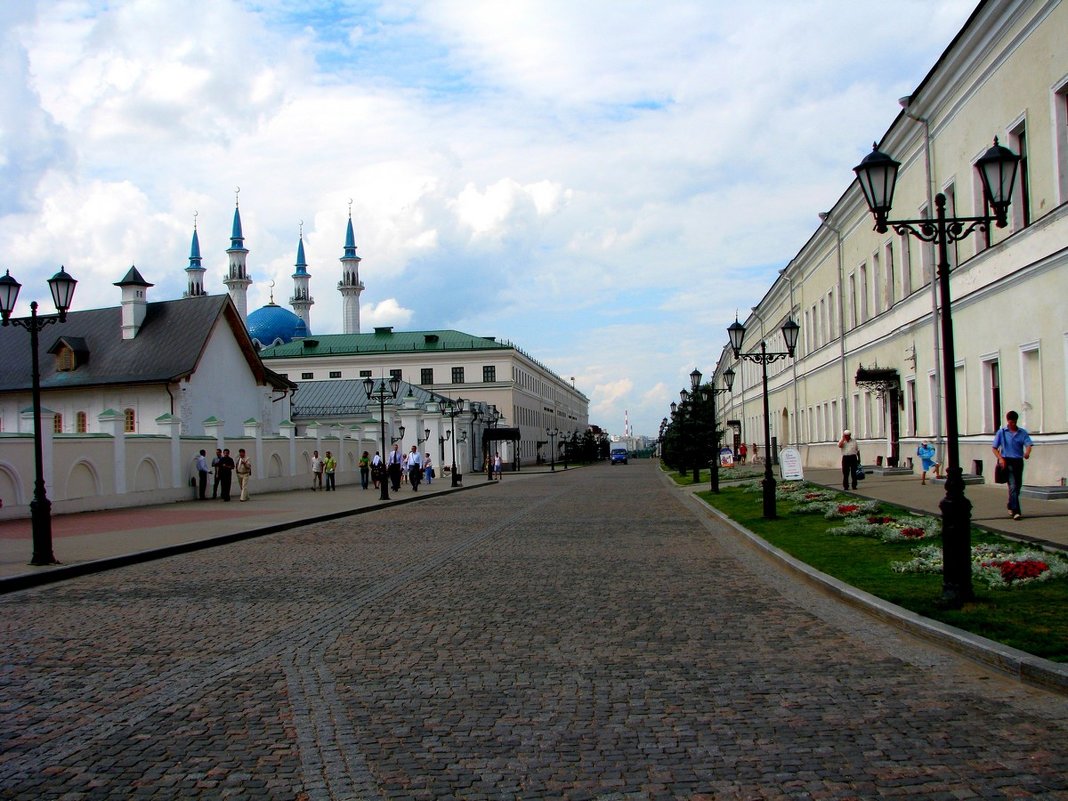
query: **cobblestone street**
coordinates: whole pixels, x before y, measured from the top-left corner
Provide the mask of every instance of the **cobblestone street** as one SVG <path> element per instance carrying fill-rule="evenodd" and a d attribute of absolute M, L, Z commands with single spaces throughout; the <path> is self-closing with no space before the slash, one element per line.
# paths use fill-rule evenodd
<path fill-rule="evenodd" d="M 659 477 L 652 461 L 526 478 L 505 477 L 499 484 L 0 597 L 4 650 L 0 689 L 0 798 L 13 799 L 598 799 L 1068 799 L 1068 699 L 1012 681 L 842 606 L 771 566 L 710 516 L 695 515 Z"/>

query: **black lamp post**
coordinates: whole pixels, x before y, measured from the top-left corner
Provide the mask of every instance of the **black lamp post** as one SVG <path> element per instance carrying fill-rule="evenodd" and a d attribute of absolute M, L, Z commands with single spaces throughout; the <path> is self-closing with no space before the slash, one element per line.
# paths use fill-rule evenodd
<path fill-rule="evenodd" d="M 560 434 L 559 429 L 547 427 L 546 430 L 547 435 L 550 439 L 550 444 L 551 472 L 555 472 L 555 445 L 556 437 Z"/>
<path fill-rule="evenodd" d="M 693 438 L 694 453 L 693 476 L 693 483 L 700 483 L 701 443 L 699 413 L 699 406 L 700 396 L 698 391 L 702 377 L 701 372 L 696 368 L 690 373 L 691 391 L 688 396 L 691 403 L 690 407 L 694 433 Z"/>
<path fill-rule="evenodd" d="M 377 381 L 370 377 L 365 378 L 363 384 L 368 401 L 374 400 L 378 401 L 380 408 L 381 439 L 383 452 L 383 465 L 386 465 L 386 437 L 384 409 L 386 401 L 396 399 L 400 384 L 400 379 L 395 374 L 387 382 L 384 378 Z M 381 482 L 380 495 L 380 500 L 390 500 L 388 489 L 389 480 L 388 475 L 384 475 Z M 396 440 L 391 439 L 391 444 Z M 403 426 L 401 433 L 403 437 Z"/>
<path fill-rule="evenodd" d="M 459 415 L 463 413 L 465 401 L 459 397 L 455 402 L 450 399 L 440 399 L 438 403 L 441 414 L 450 418 L 450 430 L 447 437 L 452 440 L 452 447 L 451 486 L 455 487 L 459 486 L 459 478 L 456 467 L 456 448 L 455 425 L 455 418 Z"/>
<path fill-rule="evenodd" d="M 486 424 L 485 433 L 495 428 L 503 416 L 499 413 L 495 405 L 490 405 L 476 417 L 476 422 L 481 418 L 485 419 Z M 483 434 L 483 445 L 486 455 L 487 481 L 493 481 L 493 469 L 494 459 L 487 433 Z"/>
<path fill-rule="evenodd" d="M 30 318 L 15 318 L 11 317 L 21 286 L 8 272 L 0 280 L 0 314 L 3 326 L 14 325 L 30 332 L 32 363 L 32 401 L 34 421 L 34 440 L 35 474 L 34 499 L 30 502 L 33 552 L 30 565 L 49 565 L 58 563 L 53 553 L 50 509 L 52 504 L 47 497 L 43 473 L 43 453 L 41 425 L 41 397 L 38 352 L 40 331 L 47 325 L 65 321 L 77 282 L 62 267 L 48 282 L 58 316 L 37 316 L 38 304 L 35 300 L 30 305 Z"/>
<path fill-rule="evenodd" d="M 713 493 L 719 493 L 719 433 L 716 411 L 715 399 L 717 394 L 731 392 L 735 376 L 735 371 L 729 367 L 723 373 L 726 388 L 716 388 L 713 383 L 702 386 L 700 391 L 704 399 L 711 403 L 711 412 L 713 435 L 713 456 L 711 468 L 711 481 L 710 488 Z"/>
<path fill-rule="evenodd" d="M 987 206 L 993 212 L 971 217 L 946 217 L 946 196 L 940 192 L 935 198 L 936 219 L 889 220 L 899 163 L 873 145 L 873 149 L 854 170 L 865 198 L 875 219 L 875 231 L 885 233 L 890 226 L 900 235 L 910 234 L 923 241 L 936 244 L 938 254 L 937 275 L 939 283 L 945 407 L 947 434 L 947 468 L 944 499 L 940 502 L 942 517 L 943 586 L 941 602 L 946 607 L 958 608 L 974 598 L 971 571 L 971 548 L 970 537 L 971 503 L 965 496 L 963 473 L 959 457 L 959 438 L 955 376 L 956 369 L 950 293 L 948 245 L 964 239 L 976 230 L 989 232 L 991 222 L 1001 229 L 1007 225 L 1007 214 L 1020 157 L 998 143 L 995 137 L 993 146 L 976 162 Z"/>
<path fill-rule="evenodd" d="M 780 328 L 787 348 L 786 352 L 767 352 L 766 344 L 762 339 L 759 352 L 740 353 L 746 330 L 737 319 L 728 328 L 729 339 L 735 358 L 760 364 L 762 368 L 765 453 L 765 473 L 763 483 L 763 515 L 765 519 L 773 519 L 777 517 L 775 493 L 776 483 L 772 469 L 769 401 L 767 375 L 767 365 L 779 360 L 793 357 L 800 328 L 796 322 L 789 318 Z"/>

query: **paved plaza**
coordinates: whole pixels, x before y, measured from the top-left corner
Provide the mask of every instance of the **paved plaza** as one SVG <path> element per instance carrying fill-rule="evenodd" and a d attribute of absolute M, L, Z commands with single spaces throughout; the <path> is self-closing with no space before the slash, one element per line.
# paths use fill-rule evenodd
<path fill-rule="evenodd" d="M 1027 686 L 881 623 L 818 592 L 763 558 L 735 532 L 664 481 L 651 461 L 510 479 L 190 553 L 0 596 L 4 654 L 0 693 L 0 799 L 276 799 L 297 800 L 490 799 L 1068 799 L 1068 698 Z"/>

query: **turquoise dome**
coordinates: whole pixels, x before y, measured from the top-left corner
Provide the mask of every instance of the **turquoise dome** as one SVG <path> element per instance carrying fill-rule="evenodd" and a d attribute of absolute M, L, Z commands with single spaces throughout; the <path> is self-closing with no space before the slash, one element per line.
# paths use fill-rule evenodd
<path fill-rule="evenodd" d="M 250 336 L 256 345 L 261 348 L 287 343 L 294 339 L 306 337 L 309 333 L 303 320 L 293 312 L 272 302 L 248 315 L 247 328 Z"/>

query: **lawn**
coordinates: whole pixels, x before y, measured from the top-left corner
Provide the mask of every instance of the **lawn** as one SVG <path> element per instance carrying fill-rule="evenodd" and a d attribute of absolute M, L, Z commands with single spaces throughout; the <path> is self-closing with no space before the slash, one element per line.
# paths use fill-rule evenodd
<path fill-rule="evenodd" d="M 918 521 L 905 510 L 878 501 L 854 510 L 858 500 L 815 485 L 779 484 L 778 520 L 764 520 L 759 483 L 724 485 L 719 496 L 705 490 L 697 495 L 743 526 L 799 560 L 842 581 L 916 613 L 1053 661 L 1068 663 L 1068 576 L 1019 582 L 1019 578 L 1041 569 L 1037 562 L 1005 555 L 986 558 L 986 566 L 972 570 L 976 599 L 959 610 L 945 610 L 936 606 L 942 584 L 940 572 L 896 572 L 891 565 L 912 561 L 918 548 L 927 546 L 933 554 L 941 553 L 936 517 Z M 972 538 L 973 553 L 986 546 L 1002 546 L 1021 552 L 1026 546 L 973 527 Z M 1040 561 L 1045 565 L 1068 572 L 1068 559 L 1048 553 Z M 928 525 L 928 537 L 922 540 L 900 539 L 902 527 L 915 537 L 915 526 Z M 995 576 L 994 581 L 1008 585 L 993 589 L 984 581 L 987 575 Z M 832 533 L 832 529 L 849 524 L 854 534 Z M 836 519 L 826 519 L 822 510 L 835 506 Z M 804 499 L 807 489 L 810 494 L 826 494 L 827 499 Z M 871 535 L 888 534 L 892 542 Z M 848 512 L 838 517 L 839 503 Z M 882 526 L 868 521 L 888 519 Z"/>

